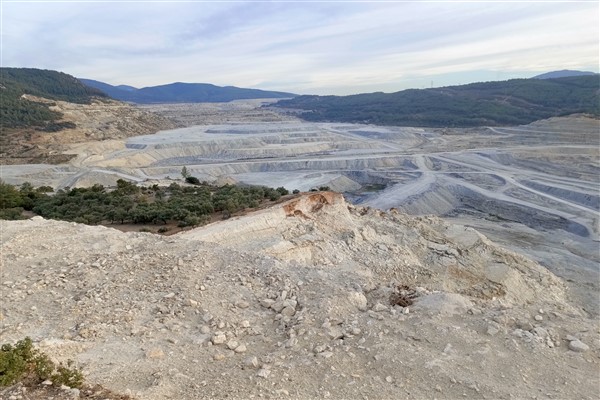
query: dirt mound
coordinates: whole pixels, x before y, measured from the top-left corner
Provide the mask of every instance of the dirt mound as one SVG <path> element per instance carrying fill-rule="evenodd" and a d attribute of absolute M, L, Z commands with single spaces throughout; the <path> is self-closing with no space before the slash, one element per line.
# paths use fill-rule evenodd
<path fill-rule="evenodd" d="M 2 265 L 1 342 L 15 341 L 27 335 L 58 362 L 74 358 L 92 384 L 141 399 L 250 398 L 256 397 L 277 398 L 495 398 L 520 397 L 593 398 L 597 395 L 599 339 L 595 324 L 568 302 L 563 283 L 536 263 L 497 246 L 472 229 L 447 224 L 437 218 L 417 217 L 349 206 L 339 194 L 312 193 L 263 211 L 167 237 L 143 233 L 123 233 L 107 228 L 33 218 L 26 221 L 2 222 Z"/>

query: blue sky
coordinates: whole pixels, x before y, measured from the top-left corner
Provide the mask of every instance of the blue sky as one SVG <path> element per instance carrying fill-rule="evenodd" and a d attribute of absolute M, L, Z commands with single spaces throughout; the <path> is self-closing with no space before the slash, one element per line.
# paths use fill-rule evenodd
<path fill-rule="evenodd" d="M 141 87 L 181 81 L 288 91 L 304 94 L 347 94 L 378 91 L 390 92 L 406 89 L 525 77 L 552 70 L 571 69 L 599 71 L 599 1 L 563 2 L 504 1 L 440 2 L 276 2 L 226 2 L 62 1 L 13 2 L 2 0 L 2 65 L 60 70 L 79 77 Z"/>

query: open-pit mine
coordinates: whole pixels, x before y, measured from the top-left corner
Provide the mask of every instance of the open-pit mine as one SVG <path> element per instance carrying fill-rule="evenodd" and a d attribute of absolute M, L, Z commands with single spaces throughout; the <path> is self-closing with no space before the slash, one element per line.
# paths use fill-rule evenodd
<path fill-rule="evenodd" d="M 255 398 L 597 398 L 599 336 L 598 332 L 600 161 L 599 120 L 583 116 L 562 117 L 514 127 L 446 128 L 416 128 L 333 123 L 309 123 L 262 106 L 263 100 L 213 104 L 144 106 L 180 127 L 141 136 L 125 135 L 68 144 L 64 164 L 2 165 L 1 176 L 9 184 L 51 185 L 55 189 L 115 184 L 119 178 L 145 185 L 183 183 L 182 168 L 203 182 L 263 185 L 307 192 L 267 208 L 168 236 L 47 220 L 38 216 L 22 221 L 2 221 L 0 338 L 13 342 L 27 336 L 56 361 L 75 360 L 91 383 L 140 399 Z M 0 391 L 0 398 L 49 398 L 46 385 L 35 385 L 24 392 L 19 384 Z M 61 388 L 55 399 L 82 398 L 79 391 Z"/>
<path fill-rule="evenodd" d="M 579 282 L 574 292 L 593 314 L 599 313 L 594 290 L 598 289 L 600 177 L 600 147 L 599 120 L 583 116 L 575 116 L 539 121 L 526 126 L 468 128 L 415 128 L 332 123 L 308 123 L 261 106 L 265 101 L 238 101 L 233 103 L 143 106 L 146 110 L 157 112 L 186 127 L 123 139 L 74 144 L 66 153 L 76 155 L 68 165 L 3 165 L 2 178 L 9 183 L 29 182 L 36 186 L 47 185 L 57 188 L 87 186 L 97 183 L 112 185 L 119 179 L 164 184 L 181 180 L 182 166 L 201 180 L 220 183 L 236 182 L 305 191 L 324 186 L 343 193 L 351 203 L 383 209 L 395 208 L 413 215 L 432 214 L 445 217 L 453 222 L 474 227 L 505 246 L 526 254 L 568 280 Z"/>

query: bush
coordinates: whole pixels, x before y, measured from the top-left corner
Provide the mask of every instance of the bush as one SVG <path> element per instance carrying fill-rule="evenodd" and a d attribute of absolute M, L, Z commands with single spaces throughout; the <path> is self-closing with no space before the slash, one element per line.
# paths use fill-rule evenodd
<path fill-rule="evenodd" d="M 79 388 L 83 385 L 83 375 L 78 369 L 72 367 L 72 363 L 70 360 L 67 366 L 60 364 L 57 366 L 44 354 L 35 349 L 30 338 L 26 338 L 17 342 L 14 346 L 9 344 L 2 344 L 0 351 L 0 387 L 11 385 L 26 378 L 33 379 L 40 382 L 49 378 L 55 386 L 65 385 L 70 387 Z"/>
<path fill-rule="evenodd" d="M 190 184 L 196 185 L 200 185 L 200 182 L 198 178 L 191 176 L 189 176 L 185 178 L 185 181 Z"/>
<path fill-rule="evenodd" d="M 0 219 L 9 220 L 15 220 L 26 219 L 26 217 L 22 214 L 24 210 L 22 207 L 15 207 L 17 208 L 0 209 Z"/>

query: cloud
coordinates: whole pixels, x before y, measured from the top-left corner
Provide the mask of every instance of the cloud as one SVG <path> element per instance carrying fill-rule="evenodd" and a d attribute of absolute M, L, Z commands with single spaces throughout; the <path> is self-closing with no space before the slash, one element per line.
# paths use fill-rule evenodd
<path fill-rule="evenodd" d="M 200 82 L 322 94 L 343 94 L 378 90 L 393 91 L 413 86 L 435 76 L 436 84 L 467 83 L 471 71 L 474 78 L 489 75 L 515 77 L 556 69 L 575 68 L 598 70 L 598 3 L 299 3 L 105 3 L 97 2 L 57 3 L 3 3 L 3 65 L 56 69 L 78 76 L 141 87 L 177 81 Z M 454 82 L 460 75 L 465 82 Z"/>

